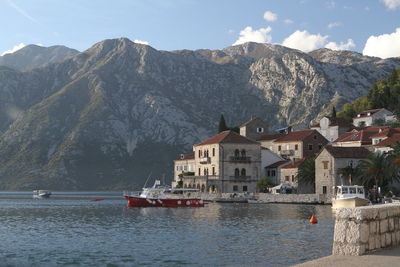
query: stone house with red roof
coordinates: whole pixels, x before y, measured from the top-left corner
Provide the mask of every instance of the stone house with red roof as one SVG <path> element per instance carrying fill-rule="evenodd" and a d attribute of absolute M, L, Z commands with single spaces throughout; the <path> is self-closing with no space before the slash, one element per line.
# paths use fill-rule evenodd
<path fill-rule="evenodd" d="M 224 193 L 233 193 L 256 192 L 256 186 L 261 174 L 260 168 L 261 164 L 261 145 L 257 142 L 240 135 L 232 131 L 225 131 L 200 143 L 193 146 L 195 170 L 193 175 L 178 177 L 178 179 L 182 179 L 184 188 L 196 188 L 203 192 Z M 177 184 L 177 179 L 173 184 Z"/>
<path fill-rule="evenodd" d="M 395 132 L 393 133 L 387 137 L 374 144 L 374 152 L 382 153 L 391 151 L 393 146 L 400 144 L 400 132 Z"/>
<path fill-rule="evenodd" d="M 351 131 L 344 134 L 332 143 L 333 146 L 349 147 L 370 146 L 375 145 L 395 133 L 400 132 L 400 128 L 395 128 L 391 129 L 390 127 L 386 126 L 371 126 L 358 129 L 354 129 Z"/>
<path fill-rule="evenodd" d="M 338 138 L 343 134 L 355 127 L 349 122 L 342 118 L 336 117 L 324 116 L 319 122 L 319 123 L 313 125 L 309 128 L 317 130 L 322 135 L 330 142 L 332 142 Z"/>
<path fill-rule="evenodd" d="M 366 147 L 339 147 L 331 145 L 327 145 L 316 157 L 315 162 L 315 193 L 320 195 L 320 199 L 329 204 L 334 194 L 334 186 L 349 184 L 349 177 L 343 177 L 337 173 L 340 169 L 349 166 L 356 167 L 360 160 L 368 157 L 371 153 Z"/>
<path fill-rule="evenodd" d="M 381 109 L 376 109 L 366 110 L 361 112 L 357 114 L 355 118 L 353 118 L 353 125 L 357 127 L 361 127 L 370 126 L 374 125 L 377 121 L 388 122 L 393 122 L 396 120 L 394 114 L 390 111 L 384 108 L 379 108 Z"/>
<path fill-rule="evenodd" d="M 177 187 L 177 182 L 181 179 L 179 178 L 184 176 L 184 175 L 188 176 L 193 174 L 194 176 L 195 168 L 195 163 L 194 152 L 189 152 L 187 153 L 182 153 L 178 159 L 174 160 L 174 178 L 172 183 L 172 187 Z"/>

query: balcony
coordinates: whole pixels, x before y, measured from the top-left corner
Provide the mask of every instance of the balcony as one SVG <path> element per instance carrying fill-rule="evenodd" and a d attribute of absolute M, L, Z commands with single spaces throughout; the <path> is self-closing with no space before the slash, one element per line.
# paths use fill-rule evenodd
<path fill-rule="evenodd" d="M 210 157 L 203 157 L 199 159 L 200 164 L 209 164 L 211 161 Z"/>
<path fill-rule="evenodd" d="M 296 153 L 295 152 L 294 150 L 281 150 L 280 153 L 281 155 L 286 156 L 292 156 Z"/>
<path fill-rule="evenodd" d="M 230 162 L 243 163 L 250 163 L 251 161 L 251 157 L 239 156 L 231 156 L 230 158 Z"/>
<path fill-rule="evenodd" d="M 251 179 L 251 176 L 230 176 L 230 179 L 233 179 L 239 181 L 247 181 Z"/>
<path fill-rule="evenodd" d="M 198 180 L 216 180 L 220 179 L 220 176 L 216 175 L 208 175 L 203 176 L 185 176 L 181 177 L 185 180 L 185 179 Z"/>

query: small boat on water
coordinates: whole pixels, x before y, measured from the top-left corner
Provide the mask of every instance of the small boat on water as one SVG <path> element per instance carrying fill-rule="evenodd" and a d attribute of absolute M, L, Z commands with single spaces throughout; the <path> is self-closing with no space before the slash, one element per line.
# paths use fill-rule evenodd
<path fill-rule="evenodd" d="M 335 197 L 332 200 L 332 208 L 336 209 L 339 208 L 348 208 L 355 207 L 364 206 L 368 205 L 369 201 L 365 196 L 365 191 L 363 186 L 353 185 L 343 185 L 341 186 L 337 186 L 336 193 Z"/>
<path fill-rule="evenodd" d="M 156 180 L 153 187 L 147 188 L 145 187 L 141 192 L 137 193 L 123 193 L 125 199 L 128 201 L 127 206 L 130 207 L 204 207 L 204 203 L 202 199 L 193 197 L 190 197 L 190 194 L 199 191 L 197 189 L 177 188 L 172 188 L 168 186 L 162 186 L 159 180 Z"/>
<path fill-rule="evenodd" d="M 34 190 L 33 193 L 33 198 L 39 199 L 43 199 L 48 198 L 50 197 L 52 193 L 50 191 L 46 190 Z"/>

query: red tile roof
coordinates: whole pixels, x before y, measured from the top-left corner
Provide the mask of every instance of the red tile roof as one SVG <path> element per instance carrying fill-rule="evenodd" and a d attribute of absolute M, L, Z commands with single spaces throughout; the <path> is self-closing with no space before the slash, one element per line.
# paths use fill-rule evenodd
<path fill-rule="evenodd" d="M 331 145 L 327 145 L 324 149 L 325 149 L 335 158 L 365 158 L 372 154 L 369 150 L 364 147 L 336 147 Z"/>
<path fill-rule="evenodd" d="M 264 168 L 276 168 L 280 166 L 288 163 L 288 161 L 284 160 L 280 161 L 279 161 L 269 165 Z"/>
<path fill-rule="evenodd" d="M 372 138 L 376 138 L 381 137 L 392 136 L 393 134 L 400 133 L 400 128 L 386 128 L 382 130 L 375 134 L 370 137 Z"/>
<path fill-rule="evenodd" d="M 382 110 L 382 108 L 380 109 L 376 109 L 366 110 L 359 113 L 358 113 L 356 117 L 358 118 L 363 117 L 367 117 L 373 115 L 373 114 L 378 112 Z M 370 113 L 370 115 L 367 114 Z M 359 115 L 361 116 L 358 116 Z"/>
<path fill-rule="evenodd" d="M 258 139 L 256 140 L 259 141 L 268 141 L 277 139 L 286 135 L 287 134 L 279 133 L 277 134 L 267 134 L 263 135 Z"/>
<path fill-rule="evenodd" d="M 285 165 L 280 168 L 282 169 L 287 169 L 298 168 L 301 164 L 306 158 L 301 158 L 303 159 L 298 159 L 293 162 L 292 161 Z"/>
<path fill-rule="evenodd" d="M 394 134 L 387 138 L 383 140 L 379 143 L 374 146 L 381 147 L 387 147 L 392 146 L 397 144 L 397 142 L 400 142 L 400 133 L 394 133 Z"/>
<path fill-rule="evenodd" d="M 175 160 L 185 160 L 194 159 L 195 157 L 195 153 L 193 152 L 186 152 L 188 153 L 183 153 L 179 156 L 181 157 Z"/>
<path fill-rule="evenodd" d="M 315 130 L 303 130 L 301 131 L 294 131 L 287 134 L 279 138 L 274 141 L 275 143 L 284 142 L 298 141 L 302 141 L 312 134 L 315 133 L 319 133 Z"/>
<path fill-rule="evenodd" d="M 229 131 L 224 131 L 215 136 L 212 137 L 206 140 L 199 144 L 197 144 L 194 146 L 213 144 L 224 143 L 245 144 L 259 144 L 259 143 L 249 139 L 235 132 L 231 131 L 227 130 Z"/>
<path fill-rule="evenodd" d="M 374 126 L 369 126 L 371 127 L 367 127 L 360 129 L 362 130 L 356 130 L 349 132 L 345 133 L 333 142 L 361 142 L 361 145 L 365 145 L 372 144 L 372 137 L 388 129 L 388 126 L 382 126 L 378 127 Z"/>

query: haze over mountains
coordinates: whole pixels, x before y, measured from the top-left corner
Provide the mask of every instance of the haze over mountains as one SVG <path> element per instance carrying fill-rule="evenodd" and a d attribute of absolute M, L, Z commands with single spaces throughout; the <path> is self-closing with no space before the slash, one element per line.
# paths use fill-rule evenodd
<path fill-rule="evenodd" d="M 400 58 L 381 59 L 363 56 L 355 52 L 321 49 L 307 53 L 277 45 L 248 43 L 219 50 L 175 51 L 159 51 L 149 46 L 134 43 L 126 38 L 101 41 L 83 52 L 60 46 L 46 48 L 34 46 L 28 46 L 14 53 L 0 57 L 0 145 L 0 189 L 5 190 L 42 188 L 70 190 L 95 190 L 140 188 L 151 171 L 154 178 L 166 174 L 167 180 L 171 178 L 173 160 L 179 153 L 191 150 L 191 145 L 216 133 L 219 117 L 222 112 L 231 126 L 238 125 L 248 120 L 252 116 L 259 116 L 269 123 L 271 130 L 288 124 L 306 127 L 312 119 L 327 112 L 335 104 L 338 110 L 343 104 L 366 94 L 374 82 L 385 77 L 396 68 L 400 67 Z"/>

